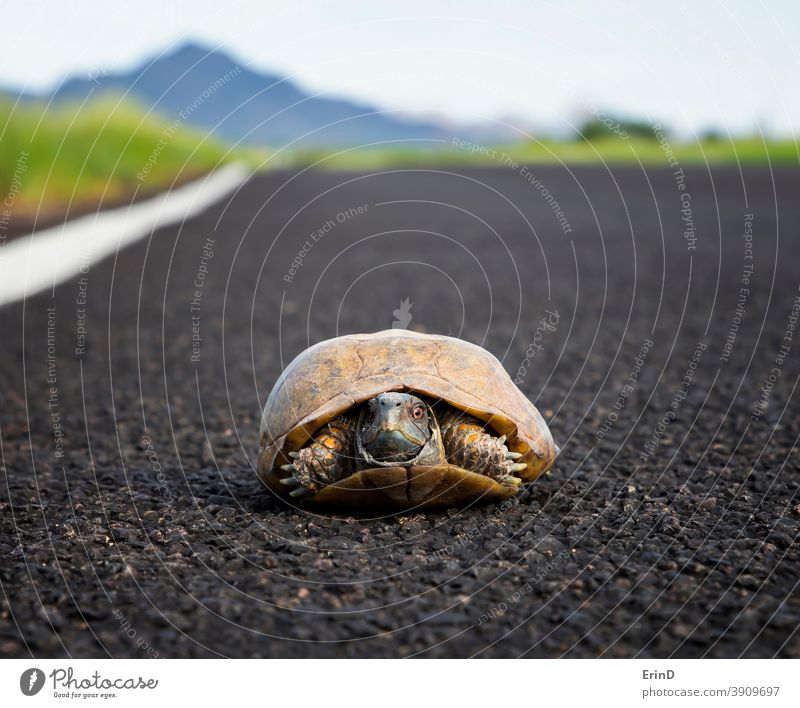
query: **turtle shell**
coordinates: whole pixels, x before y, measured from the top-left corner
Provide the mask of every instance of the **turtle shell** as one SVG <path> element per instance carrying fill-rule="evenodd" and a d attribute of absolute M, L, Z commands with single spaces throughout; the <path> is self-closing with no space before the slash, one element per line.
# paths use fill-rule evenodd
<path fill-rule="evenodd" d="M 291 461 L 287 453 L 301 449 L 321 426 L 357 405 L 381 393 L 392 391 L 410 392 L 447 403 L 483 421 L 499 435 L 506 434 L 508 449 L 524 455 L 517 461 L 529 465 L 521 474 L 523 481 L 531 481 L 549 469 L 556 459 L 557 450 L 550 431 L 537 409 L 517 387 L 496 357 L 481 347 L 456 338 L 394 329 L 370 334 L 347 335 L 318 343 L 298 355 L 286 368 L 273 387 L 263 411 L 260 432 L 261 452 L 258 469 L 259 478 L 272 490 L 284 496 L 288 490 L 278 482 L 285 474 L 279 467 Z M 497 483 L 488 477 L 446 464 L 430 467 L 385 467 L 362 470 L 319 491 L 310 501 L 327 505 L 416 507 L 504 499 L 514 495 L 518 489 Z"/>

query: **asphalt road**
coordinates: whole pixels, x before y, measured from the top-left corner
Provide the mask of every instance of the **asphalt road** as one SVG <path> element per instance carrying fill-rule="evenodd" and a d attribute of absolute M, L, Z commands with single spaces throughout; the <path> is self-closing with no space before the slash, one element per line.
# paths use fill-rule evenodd
<path fill-rule="evenodd" d="M 798 395 L 800 342 L 792 338 L 800 277 L 800 172 L 752 167 L 742 169 L 537 168 L 499 167 L 491 170 L 401 171 L 378 174 L 276 173 L 254 179 L 233 197 L 180 227 L 166 228 L 50 292 L 1 309 L 0 427 L 3 475 L 0 487 L 0 655 L 41 657 L 411 657 L 795 657 L 800 656 Z M 282 367 L 308 344 L 337 334 L 390 328 L 394 322 L 479 342 L 499 356 L 546 417 L 564 452 L 552 473 L 526 489 L 515 504 L 387 516 L 317 514 L 293 508 L 273 498 L 255 478 L 259 410 Z"/>

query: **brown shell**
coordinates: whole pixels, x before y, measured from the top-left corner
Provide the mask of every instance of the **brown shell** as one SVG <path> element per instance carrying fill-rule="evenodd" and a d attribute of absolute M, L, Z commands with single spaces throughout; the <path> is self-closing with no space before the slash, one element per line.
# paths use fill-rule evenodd
<path fill-rule="evenodd" d="M 531 481 L 550 468 L 558 454 L 551 433 L 535 406 L 519 390 L 496 357 L 481 347 L 455 338 L 396 329 L 371 334 L 349 335 L 324 341 L 305 350 L 288 365 L 274 386 L 264 408 L 260 431 L 261 453 L 257 475 L 274 491 L 285 496 L 287 488 L 277 482 L 284 475 L 279 466 L 290 461 L 288 453 L 302 448 L 321 426 L 340 414 L 378 394 L 389 391 L 408 391 L 444 401 L 488 423 L 499 434 L 506 434 L 509 450 L 524 453 L 518 461 L 529 464 L 522 474 L 524 481 Z M 450 465 L 424 468 L 384 468 L 362 471 L 319 492 L 312 501 L 328 504 L 377 506 L 381 502 L 389 506 L 416 507 L 469 502 L 482 498 L 501 499 L 513 495 L 516 491 L 484 476 Z M 430 482 L 436 475 L 438 483 L 411 484 L 420 474 Z"/>

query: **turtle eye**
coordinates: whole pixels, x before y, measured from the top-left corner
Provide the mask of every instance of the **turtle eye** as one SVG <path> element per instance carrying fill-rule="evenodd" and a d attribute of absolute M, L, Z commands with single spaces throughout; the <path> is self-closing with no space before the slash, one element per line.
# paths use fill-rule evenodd
<path fill-rule="evenodd" d="M 418 404 L 413 407 L 411 414 L 413 419 L 420 420 L 424 417 L 425 409 L 423 405 Z"/>

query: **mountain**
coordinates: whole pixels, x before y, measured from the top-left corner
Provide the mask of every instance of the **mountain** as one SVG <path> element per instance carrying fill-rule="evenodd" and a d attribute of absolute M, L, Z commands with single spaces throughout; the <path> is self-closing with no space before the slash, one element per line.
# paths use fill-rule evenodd
<path fill-rule="evenodd" d="M 56 103 L 90 100 L 108 94 L 127 95 L 146 109 L 152 109 L 168 121 L 209 132 L 227 142 L 276 147 L 291 144 L 295 147 L 346 147 L 388 141 L 449 141 L 454 135 L 469 141 L 471 135 L 482 140 L 509 140 L 509 136 L 489 125 L 480 125 L 469 129 L 455 130 L 430 120 L 415 122 L 395 112 L 379 112 L 375 107 L 357 104 L 349 100 L 308 95 L 290 81 L 281 77 L 251 70 L 221 51 L 189 43 L 144 62 L 132 71 L 110 73 L 100 76 L 68 78 L 49 94 L 23 94 L 22 99 L 52 100 Z"/>

